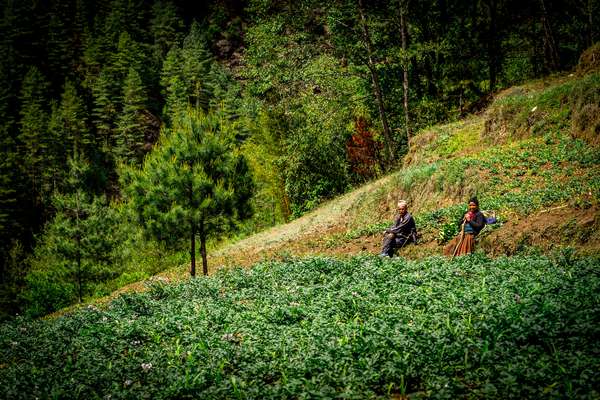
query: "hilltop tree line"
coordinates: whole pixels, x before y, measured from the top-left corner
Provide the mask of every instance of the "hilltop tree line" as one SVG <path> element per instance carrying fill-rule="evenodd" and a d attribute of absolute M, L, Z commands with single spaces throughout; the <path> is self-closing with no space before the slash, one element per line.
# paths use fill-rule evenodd
<path fill-rule="evenodd" d="M 598 0 L 550 1 L 479 0 L 475 1 L 358 0 L 316 1 L 214 0 L 191 5 L 184 1 L 76 0 L 4 0 L 0 25 L 0 204 L 0 297 L 4 314 L 26 311 L 42 314 L 146 276 L 181 260 L 190 242 L 195 257 L 195 238 L 206 222 L 214 232 L 244 235 L 300 215 L 325 200 L 394 168 L 408 148 L 412 134 L 423 127 L 481 110 L 494 92 L 509 85 L 573 67 L 580 53 L 598 39 Z M 222 200 L 230 219 L 203 220 L 202 211 L 188 215 L 159 205 L 169 188 L 159 189 L 166 177 L 184 176 L 182 170 L 212 163 L 204 155 L 175 164 L 173 152 L 203 153 L 194 144 L 197 140 L 212 148 L 231 172 L 203 173 Z M 180 218 L 194 222 L 191 240 L 176 228 Z M 196 198 L 189 201 L 191 209 L 209 211 L 215 207 Z M 236 195 L 218 182 L 225 180 L 242 191 Z M 142 182 L 155 188 L 154 195 L 136 189 Z M 192 126 L 207 132 L 204 143 Z M 203 240 L 200 247 L 205 256 L 207 243 Z"/>

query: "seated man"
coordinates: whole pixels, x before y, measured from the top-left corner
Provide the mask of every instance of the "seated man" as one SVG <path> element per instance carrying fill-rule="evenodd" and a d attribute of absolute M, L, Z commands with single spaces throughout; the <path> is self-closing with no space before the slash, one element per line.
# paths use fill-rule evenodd
<path fill-rule="evenodd" d="M 395 219 L 394 225 L 384 231 L 385 234 L 382 246 L 382 250 L 380 256 L 392 257 L 395 249 L 400 249 L 409 242 L 417 243 L 417 234 L 415 221 L 408 211 L 408 206 L 406 201 L 400 200 L 397 205 L 398 210 L 398 214 Z"/>

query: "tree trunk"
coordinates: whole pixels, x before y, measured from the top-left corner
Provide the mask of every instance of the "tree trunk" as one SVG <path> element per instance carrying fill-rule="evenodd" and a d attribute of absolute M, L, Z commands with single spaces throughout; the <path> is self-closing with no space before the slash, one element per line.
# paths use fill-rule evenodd
<path fill-rule="evenodd" d="M 201 250 L 203 269 L 203 273 L 205 276 L 208 275 L 207 253 L 206 248 L 206 236 L 204 232 L 201 232 L 200 235 L 201 246 Z"/>
<path fill-rule="evenodd" d="M 500 49 L 498 45 L 497 30 L 497 6 L 495 0 L 490 0 L 487 2 L 489 14 L 489 36 L 487 41 L 488 43 L 488 63 L 489 71 L 490 91 L 494 91 L 497 83 L 497 77 L 499 69 L 499 55 Z"/>
<path fill-rule="evenodd" d="M 81 256 L 80 245 L 81 247 L 80 238 L 80 234 L 81 233 L 77 232 L 76 240 L 77 244 L 77 271 L 78 285 L 79 303 L 82 303 L 82 287 Z"/>
<path fill-rule="evenodd" d="M 367 65 L 371 75 L 374 90 L 377 104 L 383 129 L 389 161 L 394 161 L 394 155 L 392 149 L 393 144 L 384 106 L 383 97 L 377 72 L 374 65 L 373 58 L 373 51 L 364 10 L 363 0 L 358 0 L 358 7 L 360 15 L 363 34 L 363 39 L 367 47 L 368 56 Z"/>
<path fill-rule="evenodd" d="M 79 303 L 82 303 L 82 286 L 81 255 L 81 234 L 79 220 L 80 209 L 80 205 L 79 192 L 77 192 L 76 195 L 76 238 L 75 236 L 77 249 L 76 255 L 77 267 L 78 293 L 79 295 Z"/>
<path fill-rule="evenodd" d="M 411 128 L 409 115 L 408 102 L 409 83 L 408 80 L 408 64 L 409 62 L 407 54 L 407 36 L 406 17 L 408 5 L 406 0 L 400 0 L 400 13 L 401 35 L 403 55 L 402 65 L 403 63 L 403 89 L 404 101 L 403 103 L 405 115 L 405 122 L 407 145 L 410 149 Z"/>
<path fill-rule="evenodd" d="M 195 230 L 195 226 L 192 222 L 191 243 L 191 248 L 190 252 L 191 258 L 191 264 L 190 271 L 191 277 L 195 277 L 195 266 L 196 262 L 195 257 L 195 238 L 196 234 Z"/>
<path fill-rule="evenodd" d="M 191 248 L 190 252 L 191 260 L 191 264 L 190 271 L 191 277 L 195 277 L 195 251 L 196 225 L 193 217 L 190 217 L 191 233 Z M 193 196 L 194 192 L 192 183 L 190 181 L 189 192 L 189 199 L 190 205 L 193 204 Z M 193 163 L 190 165 L 192 176 L 193 174 L 194 166 Z"/>
<path fill-rule="evenodd" d="M 558 53 L 557 46 L 553 33 L 545 5 L 545 0 L 540 0 L 541 12 L 541 18 L 542 24 L 544 31 L 544 42 L 545 56 L 547 64 L 549 64 L 551 70 L 558 70 L 560 65 Z"/>

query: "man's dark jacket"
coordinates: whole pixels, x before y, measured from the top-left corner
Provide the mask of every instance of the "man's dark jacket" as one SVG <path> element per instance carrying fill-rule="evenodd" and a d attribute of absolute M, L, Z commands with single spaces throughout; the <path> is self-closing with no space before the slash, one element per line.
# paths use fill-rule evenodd
<path fill-rule="evenodd" d="M 410 213 L 406 212 L 403 216 L 397 215 L 394 223 L 391 227 L 386 230 L 389 233 L 394 233 L 397 238 L 406 238 L 410 242 L 417 243 L 417 236 L 416 225 L 414 219 Z"/>

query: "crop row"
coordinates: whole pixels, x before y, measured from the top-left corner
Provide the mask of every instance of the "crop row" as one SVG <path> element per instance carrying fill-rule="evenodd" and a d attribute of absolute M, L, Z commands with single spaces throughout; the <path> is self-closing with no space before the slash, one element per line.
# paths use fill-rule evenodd
<path fill-rule="evenodd" d="M 148 293 L 122 295 L 106 309 L 89 308 L 52 320 L 17 320 L 0 325 L 0 395 L 4 398 L 151 398 L 155 399 L 208 398 L 382 398 L 395 394 L 413 394 L 436 398 L 538 398 L 542 397 L 597 398 L 600 379 L 600 356 L 596 339 L 600 333 L 600 269 L 598 259 L 523 257 L 489 259 L 477 254 L 453 260 L 431 258 L 420 261 L 360 257 L 342 261 L 324 258 L 292 259 L 285 262 L 261 264 L 250 270 L 235 269 L 175 285 L 154 284 Z"/>

